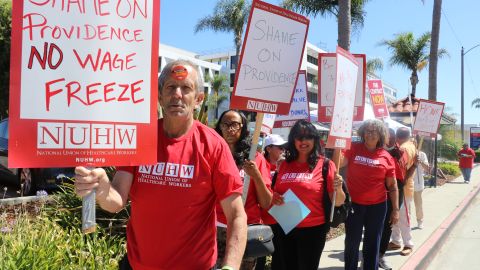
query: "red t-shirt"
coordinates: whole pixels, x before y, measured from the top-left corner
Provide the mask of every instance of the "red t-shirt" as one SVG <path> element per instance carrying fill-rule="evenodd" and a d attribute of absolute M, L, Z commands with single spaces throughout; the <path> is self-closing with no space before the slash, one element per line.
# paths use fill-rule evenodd
<path fill-rule="evenodd" d="M 261 208 L 258 201 L 255 186 L 252 179 L 250 179 L 249 188 L 245 205 L 245 209 L 247 216 L 247 224 L 262 224 L 261 213 Z M 261 174 L 265 184 L 270 191 L 271 189 L 271 183 L 270 172 L 268 168 L 267 162 L 263 155 L 257 152 L 255 158 L 255 162 Z M 222 208 L 219 201 L 216 206 L 217 218 L 218 221 L 224 224 L 228 224 Z M 242 168 L 240 171 L 240 176 L 243 182 L 245 174 L 244 170 Z"/>
<path fill-rule="evenodd" d="M 462 148 L 458 153 L 457 155 L 459 156 L 459 167 L 462 168 L 473 168 L 473 162 L 475 157 L 475 153 L 473 149 L 469 148 L 466 149 L 466 150 Z M 462 157 L 461 154 L 472 155 L 472 157 Z"/>
<path fill-rule="evenodd" d="M 268 213 L 269 209 L 263 209 L 262 207 L 261 212 L 261 216 L 263 224 L 270 225 L 276 224 L 278 222 Z M 267 161 L 267 162 L 270 167 L 270 172 L 271 180 L 273 180 L 273 177 L 275 173 L 276 167 L 277 167 L 276 164 L 273 164 Z"/>
<path fill-rule="evenodd" d="M 291 162 L 283 162 L 280 166 L 276 182 L 273 189 L 278 193 L 283 194 L 289 189 L 297 196 L 305 205 L 311 211 L 305 219 L 297 225 L 297 228 L 318 226 L 325 223 L 325 218 L 324 214 L 323 201 L 325 182 L 322 175 L 323 160 L 325 159 L 321 158 L 318 161 L 316 166 L 312 172 L 310 171 L 308 163 L 300 163 L 295 161 Z M 333 182 L 336 170 L 335 164 L 331 161 L 329 163 L 329 172 L 327 178 L 327 186 L 329 192 L 333 192 Z"/>
<path fill-rule="evenodd" d="M 363 143 L 354 143 L 349 150 L 345 151 L 345 156 L 348 160 L 348 168 L 347 172 L 348 178 L 346 182 L 352 201 L 352 202 L 363 205 L 371 205 L 383 202 L 387 199 L 387 193 L 385 185 L 386 179 L 388 177 L 395 177 L 395 161 L 387 151 L 381 148 L 376 149 L 373 153 L 367 150 Z"/>
<path fill-rule="evenodd" d="M 134 167 L 121 167 L 117 169 L 132 173 L 134 177 L 129 195 L 131 203 L 131 214 L 127 228 L 127 248 L 129 261 L 133 269 L 209 269 L 214 265 L 217 257 L 216 242 L 215 209 L 215 201 L 224 199 L 234 193 L 241 194 L 242 186 L 234 160 L 225 141 L 213 130 L 195 121 L 189 132 L 180 138 L 166 138 L 163 129 L 163 120 L 158 122 L 158 143 L 157 164 L 153 165 Z"/>

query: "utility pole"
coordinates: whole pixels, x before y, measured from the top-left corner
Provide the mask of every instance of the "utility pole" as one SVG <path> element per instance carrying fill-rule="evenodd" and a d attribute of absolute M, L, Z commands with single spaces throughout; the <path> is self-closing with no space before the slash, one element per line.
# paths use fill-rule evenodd
<path fill-rule="evenodd" d="M 464 48 L 462 45 L 461 50 L 461 133 L 462 143 L 465 143 L 464 130 L 464 55 L 468 53 L 470 51 L 479 46 L 480 46 L 480 44 L 477 44 L 465 52 L 464 53 Z"/>

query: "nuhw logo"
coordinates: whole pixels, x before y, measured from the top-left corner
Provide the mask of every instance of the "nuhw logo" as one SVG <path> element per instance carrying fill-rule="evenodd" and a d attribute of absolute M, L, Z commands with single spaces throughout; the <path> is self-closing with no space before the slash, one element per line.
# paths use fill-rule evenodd
<path fill-rule="evenodd" d="M 193 178 L 195 168 L 194 165 L 188 165 L 173 163 L 169 163 L 161 162 L 154 165 L 147 165 L 139 166 L 138 173 L 149 174 L 158 176 L 177 177 L 189 179 Z"/>
<path fill-rule="evenodd" d="M 78 123 L 50 122 L 37 122 L 37 148 L 42 149 L 136 149 L 137 133 L 137 125 L 100 124 Z"/>

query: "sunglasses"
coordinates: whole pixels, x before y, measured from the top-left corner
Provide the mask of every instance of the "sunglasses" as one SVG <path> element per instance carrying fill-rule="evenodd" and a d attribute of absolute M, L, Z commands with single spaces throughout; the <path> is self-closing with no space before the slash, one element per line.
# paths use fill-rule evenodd
<path fill-rule="evenodd" d="M 307 140 L 312 140 L 316 137 L 314 135 L 310 135 L 302 134 L 304 135 L 299 135 L 295 136 L 295 139 L 300 141 Z"/>

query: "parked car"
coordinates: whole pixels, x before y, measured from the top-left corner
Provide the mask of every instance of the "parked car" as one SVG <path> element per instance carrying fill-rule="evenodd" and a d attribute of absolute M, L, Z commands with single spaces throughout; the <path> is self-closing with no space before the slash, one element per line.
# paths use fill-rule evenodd
<path fill-rule="evenodd" d="M 0 186 L 2 189 L 6 186 L 8 188 L 13 188 L 19 191 L 21 195 L 34 195 L 39 190 L 43 190 L 50 192 L 57 190 L 59 186 L 74 176 L 74 168 L 8 168 L 8 118 L 7 118 L 0 121 Z"/>

